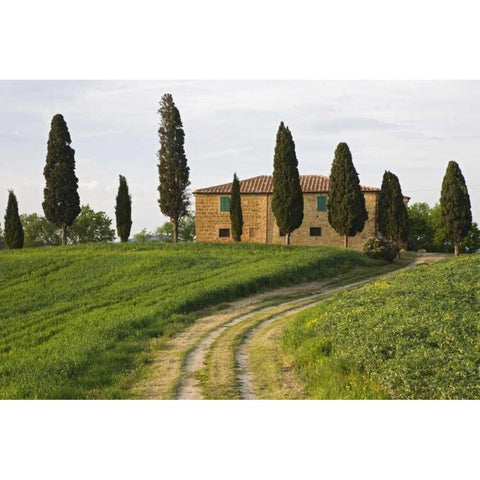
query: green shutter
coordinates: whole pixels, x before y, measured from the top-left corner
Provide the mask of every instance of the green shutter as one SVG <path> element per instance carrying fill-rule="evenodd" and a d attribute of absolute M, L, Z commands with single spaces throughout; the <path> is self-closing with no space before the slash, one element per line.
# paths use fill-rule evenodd
<path fill-rule="evenodd" d="M 318 196 L 317 199 L 317 211 L 326 211 L 327 209 L 327 197 L 325 196 Z"/>
<path fill-rule="evenodd" d="M 230 198 L 228 197 L 220 197 L 220 211 L 223 212 L 228 212 L 230 209 Z"/>

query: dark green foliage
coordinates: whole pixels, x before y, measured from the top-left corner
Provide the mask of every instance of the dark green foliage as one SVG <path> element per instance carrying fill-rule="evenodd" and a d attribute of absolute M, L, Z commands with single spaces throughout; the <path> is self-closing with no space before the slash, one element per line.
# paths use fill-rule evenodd
<path fill-rule="evenodd" d="M 409 235 L 417 245 L 419 249 L 425 249 L 429 251 L 437 251 L 432 249 L 434 230 L 432 223 L 431 210 L 430 206 L 426 203 L 414 203 L 408 207 Z"/>
<path fill-rule="evenodd" d="M 472 225 L 467 235 L 460 244 L 459 248 L 460 252 L 465 253 L 475 253 L 480 251 L 480 231 L 476 222 L 472 222 Z"/>
<path fill-rule="evenodd" d="M 450 160 L 443 180 L 440 200 L 442 221 L 444 227 L 449 239 L 453 242 L 455 255 L 458 255 L 460 242 L 465 238 L 470 230 L 472 222 L 471 207 L 470 200 L 465 180 L 458 164 Z"/>
<path fill-rule="evenodd" d="M 181 242 L 193 242 L 195 238 L 195 216 L 192 212 L 190 212 L 179 220 L 178 231 L 178 240 Z M 157 239 L 161 242 L 167 242 L 169 243 L 173 242 L 173 226 L 171 222 L 165 222 L 162 226 L 157 228 L 155 232 L 147 235 L 151 236 L 150 241 L 154 241 Z"/>
<path fill-rule="evenodd" d="M 241 204 L 240 187 L 240 183 L 238 178 L 236 174 L 234 174 L 232 186 L 232 193 L 230 203 L 230 213 L 231 229 L 232 237 L 236 243 L 237 242 L 241 241 L 241 237 L 243 230 L 243 217 Z"/>
<path fill-rule="evenodd" d="M 129 238 L 132 224 L 131 215 L 131 196 L 129 193 L 128 185 L 125 177 L 119 174 L 119 185 L 115 209 L 117 233 L 122 242 L 127 242 Z"/>
<path fill-rule="evenodd" d="M 358 175 L 353 164 L 351 153 L 346 143 L 339 143 L 336 149 L 330 175 L 330 189 L 327 206 L 329 223 L 336 232 L 345 237 L 345 247 L 348 247 L 348 237 L 353 236 L 362 231 L 366 222 L 368 215 L 365 205 L 365 199 L 361 189 Z"/>
<path fill-rule="evenodd" d="M 425 249 L 430 252 L 450 253 L 454 252 L 454 246 L 443 225 L 440 204 L 436 204 L 432 209 L 427 203 L 415 203 L 408 208 L 409 228 L 410 236 L 417 244 L 419 249 Z M 459 252 L 464 253 L 475 253 L 480 247 L 480 232 L 476 223 L 473 223 L 467 235 L 459 244 Z"/>
<path fill-rule="evenodd" d="M 398 178 L 396 175 L 388 171 L 384 173 L 378 204 L 378 228 L 382 235 L 394 241 L 399 245 L 404 245 L 408 237 L 408 214 Z"/>
<path fill-rule="evenodd" d="M 46 218 L 52 223 L 62 229 L 62 244 L 66 245 L 66 228 L 71 226 L 80 212 L 80 201 L 78 193 L 78 180 L 75 174 L 75 168 L 74 149 L 70 147 L 71 139 L 65 120 L 61 114 L 56 114 L 52 119 L 48 142 L 46 164 L 44 170 L 46 185 L 44 189 L 44 200 L 42 205 Z"/>
<path fill-rule="evenodd" d="M 9 249 L 18 249 L 23 247 L 24 241 L 24 233 L 21 221 L 18 212 L 18 205 L 16 197 L 13 191 L 11 189 L 9 192 L 8 202 L 6 212 L 4 219 L 5 221 L 4 230 L 4 241 Z"/>
<path fill-rule="evenodd" d="M 158 155 L 159 162 L 158 167 L 160 184 L 158 188 L 160 196 L 159 201 L 161 212 L 169 218 L 173 225 L 173 242 L 178 242 L 178 225 L 179 219 L 187 214 L 189 203 L 188 195 L 186 190 L 189 185 L 189 169 L 184 149 L 184 131 L 179 111 L 176 107 L 171 94 L 166 94 L 162 97 L 158 112 L 162 116 L 159 130 L 160 148 Z"/>
<path fill-rule="evenodd" d="M 78 243 L 103 242 L 112 241 L 115 239 L 115 231 L 111 228 L 112 220 L 103 211 L 95 212 L 88 204 L 81 207 L 81 212 L 71 227 L 68 232 L 68 241 L 73 244 Z"/>
<path fill-rule="evenodd" d="M 406 247 L 406 251 L 413 251 L 417 252 L 418 250 L 418 246 L 415 241 L 410 238 L 408 238 L 406 244 L 405 249 Z"/>
<path fill-rule="evenodd" d="M 300 185 L 298 167 L 298 163 L 295 151 L 295 146 L 292 135 L 288 127 L 285 127 L 283 122 L 281 122 L 277 133 L 274 157 L 273 184 L 272 209 L 278 226 L 286 235 L 286 244 L 290 243 L 290 233 L 302 225 L 303 218 L 303 194 Z"/>
<path fill-rule="evenodd" d="M 397 244 L 393 242 L 383 238 L 372 237 L 364 245 L 363 249 L 366 254 L 367 255 L 372 258 L 384 260 L 392 263 L 397 256 L 399 252 L 399 248 Z"/>
<path fill-rule="evenodd" d="M 22 224 L 24 228 L 25 238 L 24 247 L 37 247 L 44 246 L 61 245 L 61 231 L 44 217 L 40 216 L 36 213 L 31 214 L 22 214 L 21 217 Z"/>

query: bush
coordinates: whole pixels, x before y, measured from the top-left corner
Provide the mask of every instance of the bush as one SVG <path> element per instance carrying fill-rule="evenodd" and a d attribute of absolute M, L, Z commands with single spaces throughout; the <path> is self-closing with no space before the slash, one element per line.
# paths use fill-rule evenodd
<path fill-rule="evenodd" d="M 383 238 L 373 237 L 366 241 L 363 249 L 366 254 L 372 258 L 377 259 L 381 259 L 392 263 L 397 256 L 399 252 L 399 248 L 397 244 L 393 242 L 387 240 Z"/>

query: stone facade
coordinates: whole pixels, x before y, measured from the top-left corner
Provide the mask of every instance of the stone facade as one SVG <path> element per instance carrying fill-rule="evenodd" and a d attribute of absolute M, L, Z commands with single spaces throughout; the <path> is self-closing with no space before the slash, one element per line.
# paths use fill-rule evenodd
<path fill-rule="evenodd" d="M 230 215 L 228 210 L 224 212 L 220 211 L 220 198 L 229 195 L 209 194 L 195 193 L 196 223 L 196 241 L 201 242 L 233 242 L 231 236 L 223 238 L 219 236 L 220 229 L 230 229 Z M 267 205 L 268 200 L 267 195 L 255 194 L 241 194 L 241 199 L 243 218 L 244 222 L 241 242 L 248 242 L 267 243 L 267 226 L 268 222 L 267 215 L 268 210 Z"/>
<path fill-rule="evenodd" d="M 280 244 L 285 243 L 285 237 L 280 235 L 279 229 L 275 221 L 271 205 L 272 193 L 241 193 L 241 200 L 244 223 L 241 242 L 275 243 Z M 315 192 L 313 193 L 304 193 L 304 218 L 301 226 L 291 234 L 291 244 L 317 246 L 323 245 L 336 246 L 343 246 L 344 238 L 334 231 L 329 224 L 326 211 L 317 211 L 317 197 L 323 195 L 329 197 L 327 192 Z M 230 217 L 228 211 L 220 212 L 220 198 L 230 195 L 214 193 L 203 193 L 198 191 L 194 192 L 196 200 L 196 241 L 201 242 L 233 242 L 231 237 L 219 237 L 220 229 L 230 229 Z M 368 219 L 362 232 L 353 237 L 349 237 L 349 246 L 356 249 L 361 249 L 368 238 L 376 235 L 378 191 L 369 191 L 364 193 L 368 215 Z M 320 236 L 311 236 L 311 229 L 317 229 L 312 232 Z"/>

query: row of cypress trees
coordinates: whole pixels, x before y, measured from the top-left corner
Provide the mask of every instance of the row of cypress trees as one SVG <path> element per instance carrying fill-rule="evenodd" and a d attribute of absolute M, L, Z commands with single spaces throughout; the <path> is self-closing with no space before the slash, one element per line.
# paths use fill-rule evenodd
<path fill-rule="evenodd" d="M 327 209 L 329 222 L 336 232 L 344 236 L 344 246 L 348 248 L 348 238 L 362 231 L 368 216 L 359 180 L 348 145 L 342 142 L 336 148 L 330 174 L 330 188 Z M 290 234 L 301 225 L 303 220 L 303 195 L 300 184 L 295 145 L 290 129 L 281 122 L 277 132 L 274 159 L 272 209 L 278 226 L 286 235 L 286 245 L 290 243 Z M 468 233 L 472 222 L 470 201 L 464 177 L 457 163 L 451 160 L 448 165 L 443 181 L 440 201 L 444 226 L 454 244 L 455 255 L 458 256 L 459 244 Z M 378 229 L 383 236 L 403 246 L 406 242 L 408 237 L 408 213 L 398 177 L 390 171 L 384 171 L 378 202 Z M 237 175 L 233 175 L 230 214 L 232 237 L 237 242 L 241 240 L 243 221 L 240 193 L 240 185 Z"/>
<path fill-rule="evenodd" d="M 159 205 L 162 212 L 169 217 L 173 226 L 173 241 L 178 242 L 178 226 L 180 218 L 187 214 L 189 205 L 187 189 L 190 184 L 189 169 L 184 149 L 185 136 L 181 117 L 170 93 L 162 96 L 158 112 L 162 118 L 159 129 L 160 148 L 158 152 L 159 192 Z M 62 245 L 66 245 L 66 228 L 71 226 L 80 212 L 80 201 L 78 193 L 78 179 L 75 175 L 75 154 L 66 122 L 60 113 L 53 117 L 47 145 L 47 155 L 44 173 L 46 182 L 42 206 L 46 217 L 50 222 L 62 229 Z M 330 189 L 327 208 L 329 224 L 340 234 L 344 236 L 344 245 L 348 248 L 348 238 L 362 231 L 368 217 L 358 175 L 353 164 L 351 153 L 346 143 L 340 143 L 336 148 L 330 174 Z M 279 228 L 286 233 L 286 244 L 290 244 L 291 233 L 301 225 L 303 220 L 303 194 L 301 190 L 295 146 L 290 130 L 281 122 L 277 132 L 274 156 L 272 209 Z M 450 162 L 442 185 L 441 204 L 445 227 L 454 243 L 456 256 L 460 241 L 467 235 L 471 225 L 470 201 L 464 178 L 457 163 Z M 398 177 L 386 170 L 383 178 L 378 207 L 378 223 L 380 232 L 398 243 L 406 242 L 408 232 L 408 218 Z M 126 178 L 120 174 L 115 208 L 117 232 L 122 242 L 128 241 L 131 229 L 131 201 Z M 18 212 L 18 204 L 14 193 L 10 190 L 5 222 L 5 240 L 9 248 L 21 248 L 23 244 L 23 231 Z M 235 241 L 240 241 L 243 227 L 239 180 L 235 173 L 233 181 L 230 213 L 232 236 Z"/>
<path fill-rule="evenodd" d="M 472 226 L 471 204 L 465 179 L 457 162 L 449 161 L 442 183 L 440 203 L 443 227 L 454 246 L 454 255 L 459 256 L 459 244 L 468 234 Z M 379 198 L 378 211 L 378 228 L 383 235 L 401 245 L 407 241 L 408 235 L 408 212 L 404 202 L 398 177 L 387 170 L 384 174 Z"/>
<path fill-rule="evenodd" d="M 62 229 L 62 246 L 67 244 L 67 228 L 71 226 L 81 211 L 78 189 L 78 179 L 75 174 L 75 151 L 71 146 L 71 137 L 66 123 L 62 114 L 56 114 L 52 120 L 48 139 L 46 163 L 44 169 L 45 185 L 42 206 L 47 220 Z M 158 112 L 162 118 L 158 132 L 160 140 L 160 150 L 158 151 L 159 191 L 160 197 L 158 201 L 161 211 L 170 218 L 173 225 L 173 241 L 177 243 L 179 219 L 188 213 L 189 201 L 187 190 L 189 183 L 189 169 L 184 149 L 184 135 L 182 119 L 170 93 L 162 96 Z M 127 242 L 131 231 L 132 220 L 131 215 L 131 199 L 126 178 L 120 174 L 115 208 L 117 232 L 122 242 Z M 23 230 L 18 212 L 18 203 L 14 194 L 11 190 L 5 220 L 5 242 L 9 248 L 21 248 L 23 244 Z"/>
<path fill-rule="evenodd" d="M 46 162 L 43 173 L 45 178 L 44 199 L 42 203 L 42 207 L 47 220 L 62 230 L 62 246 L 67 244 L 67 228 L 71 226 L 81 211 L 80 200 L 78 192 L 78 179 L 75 174 L 75 151 L 71 146 L 71 137 L 66 123 L 62 114 L 56 114 L 52 119 L 48 138 Z M 132 224 L 131 217 L 131 200 L 126 179 L 121 174 L 115 208 L 117 231 L 122 242 L 128 241 Z M 5 242 L 8 248 L 23 248 L 24 234 L 18 211 L 18 203 L 14 192 L 10 190 L 5 219 Z"/>
<path fill-rule="evenodd" d="M 290 244 L 291 233 L 302 225 L 303 219 L 304 202 L 301 187 L 294 141 L 290 129 L 281 121 L 277 132 L 274 156 L 272 208 L 276 222 L 281 231 L 285 232 L 286 244 Z M 328 202 L 328 221 L 337 232 L 345 237 L 344 247 L 348 247 L 348 238 L 363 230 L 367 215 L 364 197 L 361 191 L 358 175 L 353 164 L 351 153 L 346 143 L 340 143 L 336 149 L 330 177 L 330 192 Z M 233 178 L 230 211 L 232 237 L 235 241 L 239 241 L 242 233 L 243 220 L 240 197 L 240 185 L 236 173 Z"/>

